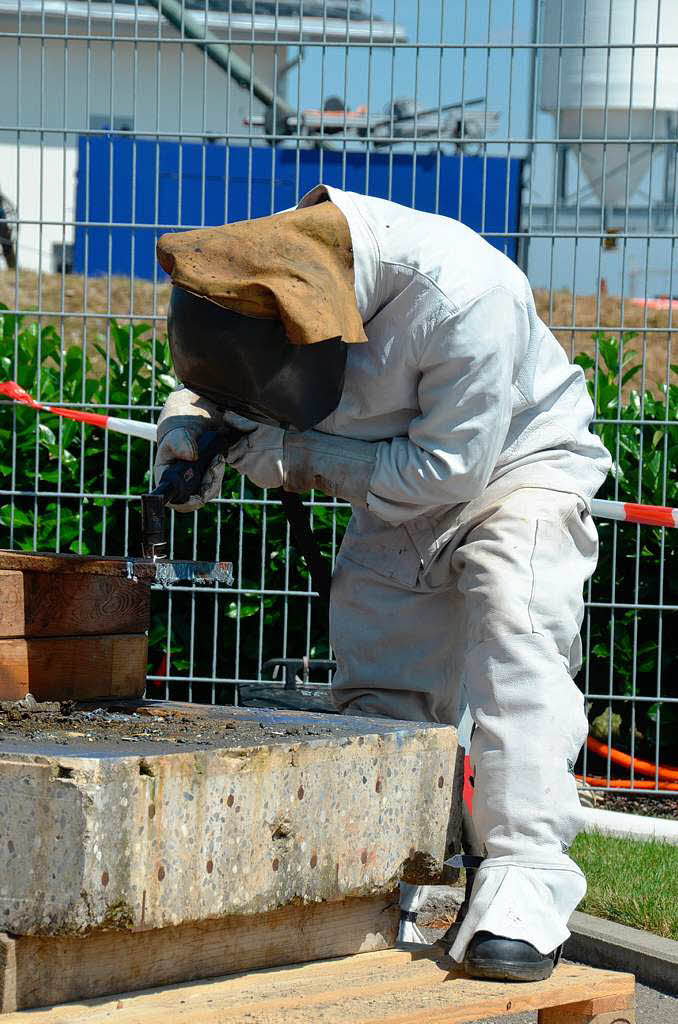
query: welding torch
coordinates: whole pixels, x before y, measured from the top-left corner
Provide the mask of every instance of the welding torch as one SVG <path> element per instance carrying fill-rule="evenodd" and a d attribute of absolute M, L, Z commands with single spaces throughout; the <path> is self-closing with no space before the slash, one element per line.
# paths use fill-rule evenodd
<path fill-rule="evenodd" d="M 193 496 L 199 493 L 205 473 L 215 458 L 226 453 L 242 436 L 242 432 L 231 427 L 206 431 L 197 439 L 197 458 L 193 460 L 178 460 L 168 465 L 155 489 L 148 494 L 142 495 L 142 553 L 144 557 L 151 558 L 155 561 L 164 560 L 168 557 L 165 523 L 165 507 L 169 504 L 184 505 Z"/>
<path fill-rule="evenodd" d="M 216 431 L 212 430 L 204 432 L 197 441 L 197 460 L 176 460 L 166 468 L 157 487 L 151 493 L 142 495 L 142 555 L 155 561 L 165 561 L 168 556 L 165 511 L 166 504 L 184 505 L 193 496 L 199 493 L 204 475 L 215 457 L 225 453 L 244 435 L 234 427 L 225 427 Z M 331 573 L 330 565 L 323 557 L 313 534 L 300 496 L 280 488 L 273 492 L 281 501 L 294 541 L 304 557 L 314 585 L 323 604 L 329 608 Z"/>

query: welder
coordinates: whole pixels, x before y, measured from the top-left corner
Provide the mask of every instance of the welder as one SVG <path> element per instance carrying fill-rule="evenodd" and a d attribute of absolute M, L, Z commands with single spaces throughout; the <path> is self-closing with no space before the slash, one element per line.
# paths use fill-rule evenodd
<path fill-rule="evenodd" d="M 451 955 L 471 976 L 526 981 L 549 977 L 567 935 L 567 920 L 585 893 L 586 881 L 567 850 L 583 823 L 573 767 L 588 730 L 583 698 L 573 679 L 580 666 L 584 584 L 596 567 L 597 539 L 589 504 L 610 469 L 610 456 L 590 427 L 593 411 L 583 376 L 538 316 L 528 280 L 512 261 L 461 222 L 319 184 L 292 211 L 221 227 L 163 235 L 157 258 L 173 282 L 167 326 L 175 369 L 184 386 L 171 394 L 160 417 L 157 472 L 174 459 L 193 458 L 201 431 L 225 423 L 243 432 L 225 460 L 258 487 L 303 492 L 315 488 L 352 504 L 352 516 L 336 561 L 331 587 L 330 638 L 337 662 L 332 696 L 342 712 L 456 724 L 468 703 L 474 724 L 470 752 L 474 789 L 471 841 L 479 861 L 463 919 L 450 939 Z M 225 466 L 218 457 L 190 509 L 218 495 Z"/>

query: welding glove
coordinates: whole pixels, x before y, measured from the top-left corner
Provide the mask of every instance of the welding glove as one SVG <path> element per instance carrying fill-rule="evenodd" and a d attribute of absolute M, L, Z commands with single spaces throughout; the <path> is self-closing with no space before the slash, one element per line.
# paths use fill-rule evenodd
<path fill-rule="evenodd" d="M 155 470 L 156 486 L 168 465 L 178 460 L 192 461 L 198 458 L 197 442 L 203 431 L 220 429 L 223 422 L 223 415 L 213 403 L 184 387 L 180 387 L 170 394 L 163 408 L 158 422 Z M 181 512 L 195 511 L 220 494 L 224 474 L 225 460 L 223 455 L 218 455 L 211 463 L 204 474 L 199 494 L 192 496 L 186 504 L 171 506 Z"/>
<path fill-rule="evenodd" d="M 229 450 L 226 461 L 257 486 L 271 488 L 282 487 L 286 490 L 299 493 L 316 487 L 328 495 L 340 498 L 366 508 L 370 480 L 375 467 L 377 446 L 373 443 L 327 434 L 312 430 L 300 432 L 255 423 L 230 413 L 225 413 L 223 422 L 243 432 L 245 436 Z"/>

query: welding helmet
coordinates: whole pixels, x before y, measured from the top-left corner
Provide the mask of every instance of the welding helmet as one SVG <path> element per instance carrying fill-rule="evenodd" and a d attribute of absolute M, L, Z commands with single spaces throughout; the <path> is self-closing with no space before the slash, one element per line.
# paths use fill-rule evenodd
<path fill-rule="evenodd" d="M 307 429 L 319 423 L 336 409 L 342 394 L 348 344 L 368 341 L 355 298 L 353 247 L 348 223 L 342 212 L 329 201 L 266 217 L 219 226 L 165 234 L 157 242 L 159 264 L 171 277 L 173 286 L 168 313 L 168 334 L 176 375 L 186 386 L 222 407 L 262 422 Z"/>
<path fill-rule="evenodd" d="M 306 346 L 292 344 L 287 340 L 283 323 L 279 319 L 245 316 L 174 285 L 168 309 L 168 337 L 176 375 L 184 385 L 223 408 L 260 422 L 306 430 L 316 425 L 336 409 L 342 394 L 347 354 L 347 343 L 336 337 Z"/>

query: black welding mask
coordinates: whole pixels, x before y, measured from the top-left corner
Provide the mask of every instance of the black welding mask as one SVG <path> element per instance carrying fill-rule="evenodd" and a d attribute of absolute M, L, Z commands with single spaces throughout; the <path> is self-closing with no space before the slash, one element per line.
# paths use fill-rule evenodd
<path fill-rule="evenodd" d="M 219 406 L 260 422 L 306 430 L 316 425 L 336 409 L 342 394 L 348 344 L 339 338 L 333 338 L 309 345 L 293 345 L 287 340 L 283 323 L 277 319 L 246 316 L 175 286 L 172 290 L 168 311 L 168 337 L 176 374 L 181 383 Z"/>
<path fill-rule="evenodd" d="M 168 334 L 177 377 L 192 390 L 215 402 L 219 406 L 262 422 L 307 429 L 324 420 L 338 405 L 342 392 L 348 344 L 367 342 L 354 291 L 354 257 L 348 221 L 331 201 L 254 220 L 163 235 L 157 245 L 158 260 L 174 284 L 168 312 Z"/>

